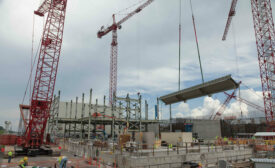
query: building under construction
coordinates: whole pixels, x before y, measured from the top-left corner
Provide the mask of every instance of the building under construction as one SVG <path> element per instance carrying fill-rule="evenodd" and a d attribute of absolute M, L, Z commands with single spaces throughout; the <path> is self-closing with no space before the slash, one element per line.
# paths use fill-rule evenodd
<path fill-rule="evenodd" d="M 124 167 L 128 168 L 155 167 L 160 168 L 175 167 L 211 167 L 215 168 L 240 167 L 275 167 L 275 154 L 274 150 L 275 140 L 275 124 L 274 120 L 275 102 L 275 35 L 271 4 L 271 0 L 251 0 L 251 5 L 261 82 L 263 107 L 247 100 L 240 96 L 240 87 L 243 81 L 235 81 L 231 75 L 225 76 L 211 80 L 205 78 L 201 59 L 196 22 L 191 0 L 189 2 L 193 29 L 199 68 L 201 77 L 201 83 L 195 80 L 189 88 L 181 89 L 181 43 L 182 29 L 181 24 L 182 0 L 179 0 L 178 55 L 178 89 L 171 93 L 160 91 L 160 97 L 154 97 L 156 105 L 152 104 L 155 110 L 149 110 L 150 103 L 142 97 L 141 93 L 121 95 L 117 95 L 118 65 L 118 32 L 127 21 L 155 3 L 160 3 L 153 0 L 140 1 L 134 5 L 134 9 L 120 17 L 121 13 L 111 15 L 112 23 L 99 29 L 96 34 L 99 39 L 112 33 L 109 74 L 109 96 L 99 100 L 94 98 L 92 88 L 88 94 L 89 99 L 85 101 L 85 94 L 64 102 L 60 91 L 55 95 L 55 87 L 59 64 L 62 53 L 63 36 L 67 12 L 68 0 L 43 0 L 34 12 L 34 16 L 44 17 L 43 30 L 36 57 L 33 50 L 34 32 L 32 36 L 32 47 L 31 70 L 22 102 L 19 106 L 20 114 L 18 133 L 9 132 L 10 122 L 6 122 L 6 133 L 0 136 L 1 154 L 0 167 L 30 166 L 35 167 L 65 167 Z M 201 118 L 188 117 L 176 118 L 172 116 L 172 105 L 179 103 L 206 96 L 210 97 L 219 93 L 224 93 L 225 101 L 208 116 Z M 261 112 L 263 117 L 248 118 L 232 116 L 223 116 L 232 98 Z M 222 40 L 226 40 L 232 20 L 236 13 L 237 0 L 232 0 Z M 160 102 L 169 108 L 169 119 L 161 119 Z M 24 104 L 25 96 L 29 92 L 29 104 Z M 31 157 L 28 162 L 27 156 Z M 33 18 L 33 29 L 35 27 Z"/>

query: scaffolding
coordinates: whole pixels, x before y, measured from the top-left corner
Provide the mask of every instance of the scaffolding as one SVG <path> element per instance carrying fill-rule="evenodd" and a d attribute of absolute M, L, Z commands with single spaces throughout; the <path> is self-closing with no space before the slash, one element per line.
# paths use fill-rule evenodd
<path fill-rule="evenodd" d="M 82 94 L 81 111 L 79 114 L 78 101 L 78 97 L 76 97 L 75 104 L 72 100 L 69 102 L 65 102 L 65 110 L 61 111 L 60 108 L 60 92 L 54 98 L 51 109 L 50 116 L 48 123 L 47 133 L 51 135 L 51 137 L 68 138 L 72 138 L 89 140 L 96 134 L 102 134 L 101 139 L 113 138 L 111 139 L 116 140 L 119 135 L 127 133 L 137 132 L 148 131 L 148 124 L 154 124 L 158 127 L 160 121 L 158 119 L 152 120 L 148 120 L 148 105 L 147 101 L 144 102 L 145 116 L 142 116 L 142 96 L 138 93 L 136 98 L 131 98 L 128 93 L 125 97 L 119 97 L 114 94 L 112 105 L 108 106 L 106 103 L 106 96 L 104 96 L 103 101 L 103 105 L 99 105 L 97 98 L 94 105 L 92 102 L 92 89 L 90 89 L 89 103 L 85 103 L 84 97 L 84 93 Z M 106 127 L 110 128 L 109 135 L 107 135 L 106 131 Z M 61 116 L 60 113 L 64 113 Z M 75 107 L 73 110 L 73 106 Z"/>

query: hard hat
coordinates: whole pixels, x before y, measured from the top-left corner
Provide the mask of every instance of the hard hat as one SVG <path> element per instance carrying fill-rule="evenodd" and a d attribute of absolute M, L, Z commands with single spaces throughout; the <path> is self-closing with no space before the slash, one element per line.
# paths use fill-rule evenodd
<path fill-rule="evenodd" d="M 24 159 L 22 160 L 27 161 L 28 159 L 28 157 L 24 157 Z"/>
<path fill-rule="evenodd" d="M 202 166 L 201 162 L 200 164 L 199 162 L 198 166 Z"/>

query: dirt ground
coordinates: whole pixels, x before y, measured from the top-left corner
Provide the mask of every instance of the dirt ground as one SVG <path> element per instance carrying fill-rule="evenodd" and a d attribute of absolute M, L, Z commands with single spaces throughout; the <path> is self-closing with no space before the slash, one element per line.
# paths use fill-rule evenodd
<path fill-rule="evenodd" d="M 41 156 L 32 157 L 28 157 L 28 160 L 29 166 L 34 167 L 32 166 L 47 167 L 55 167 L 55 164 L 57 164 L 57 161 L 58 157 L 49 156 L 45 156 L 41 155 Z M 86 162 L 88 161 L 84 159 L 73 155 L 73 154 L 67 151 L 62 151 L 62 156 L 66 156 L 68 158 L 67 167 L 83 167 L 91 167 L 89 168 L 93 167 Z M 12 159 L 10 164 L 8 164 L 8 159 L 4 158 L 3 159 L 3 155 L 0 151 L 0 166 L 1 168 L 12 167 L 18 167 L 18 165 L 19 161 L 25 156 L 18 156 Z"/>

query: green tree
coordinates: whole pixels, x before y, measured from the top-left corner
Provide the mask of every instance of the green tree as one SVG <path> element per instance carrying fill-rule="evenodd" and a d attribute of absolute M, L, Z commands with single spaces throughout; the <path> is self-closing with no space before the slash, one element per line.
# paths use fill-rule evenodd
<path fill-rule="evenodd" d="M 5 131 L 4 127 L 0 126 L 0 135 L 4 133 Z"/>

